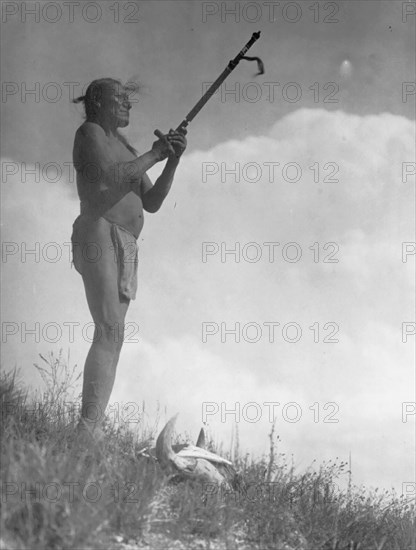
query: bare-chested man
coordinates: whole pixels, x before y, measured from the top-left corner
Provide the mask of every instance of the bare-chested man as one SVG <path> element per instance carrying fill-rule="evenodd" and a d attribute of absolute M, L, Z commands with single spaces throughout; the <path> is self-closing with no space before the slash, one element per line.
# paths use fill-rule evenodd
<path fill-rule="evenodd" d="M 74 223 L 72 236 L 74 265 L 82 276 L 89 308 L 95 324 L 94 340 L 89 351 L 84 368 L 81 420 L 78 427 L 82 440 L 101 432 L 99 428 L 113 387 L 117 365 L 123 341 L 125 316 L 131 299 L 135 298 L 137 283 L 137 239 L 143 227 L 143 209 L 153 213 L 159 209 L 170 189 L 179 160 L 186 147 L 185 130 L 178 132 L 171 131 L 153 143 L 151 150 L 139 156 L 122 135 L 118 133 L 118 128 L 129 125 L 129 111 L 131 107 L 127 90 L 119 81 L 112 79 L 100 79 L 91 83 L 85 95 L 74 102 L 84 101 L 86 120 L 76 132 L 73 154 L 74 163 L 77 173 L 77 186 L 81 204 L 81 214 Z M 147 170 L 167 157 L 167 162 L 160 176 L 153 186 L 146 174 Z"/>

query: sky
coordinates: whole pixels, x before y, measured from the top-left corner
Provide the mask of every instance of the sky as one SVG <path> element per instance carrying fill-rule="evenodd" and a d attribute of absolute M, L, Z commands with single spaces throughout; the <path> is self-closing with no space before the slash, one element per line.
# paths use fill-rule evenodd
<path fill-rule="evenodd" d="M 196 436 L 201 425 L 229 451 L 237 426 L 242 450 L 258 455 L 267 452 L 271 413 L 276 418 L 277 451 L 292 456 L 298 471 L 304 471 L 315 461 L 352 460 L 354 483 L 402 490 L 414 481 L 415 321 L 414 313 L 415 47 L 414 3 L 377 1 L 297 2 L 118 2 L 90 2 L 88 10 L 56 3 L 2 3 L 2 369 L 19 368 L 22 380 L 32 388 L 41 386 L 35 364 L 40 354 L 70 352 L 70 362 L 82 368 L 93 331 L 80 276 L 71 265 L 69 245 L 73 221 L 80 211 L 71 159 L 74 133 L 83 120 L 82 108 L 69 102 L 95 78 L 110 76 L 141 84 L 124 134 L 141 153 L 150 150 L 154 129 L 176 128 L 204 91 L 258 29 L 262 36 L 248 54 L 262 57 L 267 72 L 257 77 L 255 64 L 242 61 L 189 127 L 188 146 L 179 166 L 171 192 L 158 214 L 148 214 L 139 241 L 139 291 L 127 314 L 128 332 L 117 372 L 110 411 L 144 411 L 150 425 L 160 413 L 160 424 L 179 411 L 178 432 Z M 158 165 L 148 172 L 153 181 L 161 171 Z"/>

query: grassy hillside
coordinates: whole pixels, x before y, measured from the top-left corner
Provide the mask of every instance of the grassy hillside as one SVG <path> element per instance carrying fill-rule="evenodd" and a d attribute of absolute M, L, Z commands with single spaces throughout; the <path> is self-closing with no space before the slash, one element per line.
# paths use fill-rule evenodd
<path fill-rule="evenodd" d="M 275 454 L 276 435 L 271 431 L 269 456 L 256 460 L 236 454 L 235 464 L 245 482 L 239 491 L 232 493 L 218 487 L 186 482 L 169 485 L 154 460 L 139 453 L 156 434 L 142 421 L 132 426 L 112 423 L 108 417 L 103 428 L 106 434 L 100 449 L 93 454 L 76 452 L 73 445 L 80 397 L 74 394 L 78 377 L 77 369 L 71 369 L 61 355 L 44 358 L 38 369 L 45 383 L 42 395 L 29 393 L 18 381 L 15 372 L 2 374 L 0 387 L 2 420 L 1 473 L 2 491 L 1 508 L 1 548 L 10 550 L 107 549 L 225 549 L 396 550 L 416 549 L 414 505 L 391 493 L 384 491 L 367 492 L 353 485 L 345 463 L 335 461 L 301 474 L 296 474 L 283 456 Z M 344 492 L 337 490 L 340 477 L 351 481 Z"/>

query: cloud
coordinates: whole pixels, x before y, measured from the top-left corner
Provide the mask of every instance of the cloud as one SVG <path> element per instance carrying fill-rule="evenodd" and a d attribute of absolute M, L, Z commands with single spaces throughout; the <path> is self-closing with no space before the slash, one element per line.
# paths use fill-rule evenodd
<path fill-rule="evenodd" d="M 300 464 L 309 465 L 313 460 L 352 453 L 357 481 L 398 487 L 411 476 L 410 460 L 398 460 L 411 423 L 401 423 L 401 401 L 412 401 L 407 382 L 412 375 L 412 342 L 402 343 L 401 322 L 413 320 L 411 261 L 402 263 L 402 242 L 413 240 L 412 181 L 402 182 L 402 163 L 413 158 L 412 122 L 402 117 L 389 114 L 362 117 L 338 111 L 300 109 L 273 123 L 267 134 L 221 143 L 207 151 L 194 149 L 193 140 L 178 170 L 172 191 L 158 215 L 147 215 L 145 227 L 140 237 L 139 298 L 131 305 L 127 320 L 139 324 L 139 343 L 124 344 L 113 397 L 116 401 L 146 401 L 151 411 L 158 400 L 168 415 L 181 410 L 179 429 L 196 431 L 201 422 L 202 402 L 215 402 L 228 408 L 253 402 L 260 404 L 263 418 L 254 424 L 241 416 L 240 433 L 242 447 L 265 451 L 270 424 L 264 402 L 278 402 L 278 431 L 288 452 L 293 451 Z M 71 226 L 79 208 L 64 179 L 59 185 L 30 181 L 23 185 L 15 175 L 3 189 L 4 241 L 17 243 L 20 248 L 3 263 L 4 281 L 9 290 L 3 298 L 4 319 L 19 323 L 76 321 L 83 325 L 90 320 L 79 275 L 70 268 L 68 253 L 60 262 L 34 261 L 31 256 L 22 264 L 21 243 L 69 242 Z M 54 344 L 8 337 L 3 362 L 22 364 L 28 380 L 35 380 L 31 366 L 38 351 L 71 346 L 72 359 L 82 365 L 88 346 L 78 329 L 73 345 L 67 337 Z M 224 424 L 219 413 L 210 417 L 211 430 L 225 440 L 230 437 L 233 421 L 229 414 Z M 334 409 L 322 409 L 326 403 L 336 403 L 338 423 L 322 422 Z M 202 332 L 205 325 L 219 330 L 202 341 Z M 290 403 L 302 407 L 299 422 L 289 421 L 296 410 Z M 319 409 L 320 421 L 314 422 L 314 407 Z M 160 173 L 157 168 L 150 172 L 153 179 Z M 240 342 L 228 331 L 237 330 Z M 381 464 L 378 470 L 373 469 L 375 459 Z M 361 444 L 372 439 L 374 446 Z M 254 407 L 245 413 L 255 415 Z"/>

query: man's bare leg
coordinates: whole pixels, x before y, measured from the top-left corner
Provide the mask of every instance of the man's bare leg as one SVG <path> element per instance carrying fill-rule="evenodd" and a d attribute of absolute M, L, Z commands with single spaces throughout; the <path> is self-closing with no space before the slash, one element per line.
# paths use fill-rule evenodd
<path fill-rule="evenodd" d="M 99 261 L 84 261 L 83 270 L 83 278 L 88 303 L 95 325 L 94 341 L 88 353 L 84 369 L 84 373 L 80 430 L 86 429 L 91 432 L 99 429 L 112 392 L 119 357 L 123 342 L 125 317 L 129 304 L 129 300 L 120 300 L 118 288 L 118 270 L 113 251 L 110 231 L 112 226 L 105 220 L 99 219 L 94 226 L 88 236 L 89 241 L 97 245 L 100 254 Z"/>
<path fill-rule="evenodd" d="M 103 419 L 104 413 L 109 401 L 115 380 L 116 371 L 122 344 L 122 333 L 124 330 L 124 322 L 119 322 L 119 328 L 104 330 L 105 324 L 96 320 L 96 325 L 101 328 L 96 329 L 93 343 L 88 353 L 84 368 L 84 373 L 82 399 L 82 418 L 90 424 L 99 426 Z"/>

